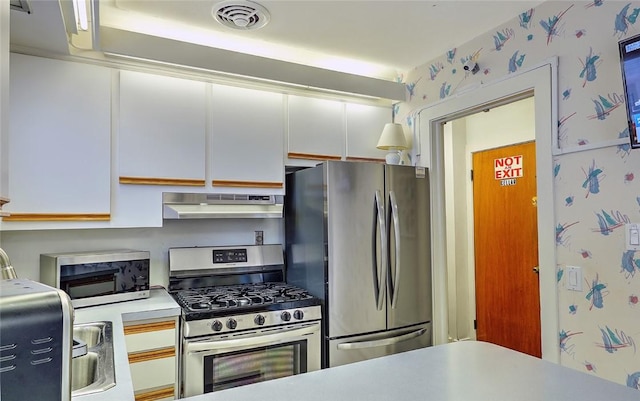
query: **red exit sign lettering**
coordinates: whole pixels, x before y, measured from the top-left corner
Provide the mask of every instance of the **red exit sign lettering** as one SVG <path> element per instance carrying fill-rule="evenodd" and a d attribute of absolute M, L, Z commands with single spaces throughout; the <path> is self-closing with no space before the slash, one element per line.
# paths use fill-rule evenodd
<path fill-rule="evenodd" d="M 500 180 L 518 178 L 523 176 L 523 158 L 522 154 L 517 156 L 513 156 L 496 159 L 494 159 L 494 163 L 495 179 Z"/>

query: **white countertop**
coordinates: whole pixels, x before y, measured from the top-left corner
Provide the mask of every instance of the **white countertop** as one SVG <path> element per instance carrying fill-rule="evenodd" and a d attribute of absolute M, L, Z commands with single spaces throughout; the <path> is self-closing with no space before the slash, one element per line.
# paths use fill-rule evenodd
<path fill-rule="evenodd" d="M 377 401 L 402 400 L 463 401 L 599 401 L 607 400 L 634 401 L 639 399 L 639 391 L 597 377 L 488 343 L 468 341 L 437 346 L 285 378 L 188 398 L 189 401 L 283 401 L 303 399 L 307 401 L 354 401 L 358 400 Z"/>
<path fill-rule="evenodd" d="M 123 322 L 139 320 L 180 316 L 181 308 L 163 288 L 151 289 L 149 298 L 83 308 L 74 309 L 75 315 L 74 324 L 87 323 L 102 321 L 111 321 L 112 323 L 116 386 L 102 392 L 72 397 L 73 401 L 117 401 L 134 400 L 134 394 L 125 342 Z"/>

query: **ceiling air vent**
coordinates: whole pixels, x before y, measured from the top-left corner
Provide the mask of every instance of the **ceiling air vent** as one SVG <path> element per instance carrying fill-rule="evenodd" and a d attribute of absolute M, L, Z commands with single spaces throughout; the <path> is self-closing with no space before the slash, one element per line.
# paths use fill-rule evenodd
<path fill-rule="evenodd" d="M 10 0 L 10 9 L 18 11 L 25 12 L 29 14 L 31 13 L 30 8 L 30 7 L 27 0 Z"/>
<path fill-rule="evenodd" d="M 213 17 L 221 24 L 230 28 L 242 30 L 251 30 L 258 29 L 266 25 L 269 21 L 270 16 L 266 8 L 254 2 L 248 1 L 233 1 L 223 1 L 215 5 L 212 10 Z"/>

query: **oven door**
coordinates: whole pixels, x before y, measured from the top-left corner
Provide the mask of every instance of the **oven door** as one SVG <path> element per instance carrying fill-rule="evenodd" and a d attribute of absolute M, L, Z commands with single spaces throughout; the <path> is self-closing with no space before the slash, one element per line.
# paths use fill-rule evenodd
<path fill-rule="evenodd" d="M 233 387 L 319 370 L 321 366 L 320 357 L 321 338 L 319 321 L 259 330 L 233 335 L 224 335 L 207 337 L 203 339 L 183 340 L 183 370 L 182 375 L 183 397 L 187 397 L 221 390 Z"/>

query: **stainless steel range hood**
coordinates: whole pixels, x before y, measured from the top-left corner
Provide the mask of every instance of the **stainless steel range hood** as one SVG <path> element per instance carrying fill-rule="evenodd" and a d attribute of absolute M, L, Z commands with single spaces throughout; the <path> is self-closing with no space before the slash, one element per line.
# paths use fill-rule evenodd
<path fill-rule="evenodd" d="M 280 195 L 213 194 L 201 193 L 163 193 L 163 219 L 192 219 L 215 218 L 283 218 L 283 210 L 284 196 Z"/>

